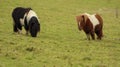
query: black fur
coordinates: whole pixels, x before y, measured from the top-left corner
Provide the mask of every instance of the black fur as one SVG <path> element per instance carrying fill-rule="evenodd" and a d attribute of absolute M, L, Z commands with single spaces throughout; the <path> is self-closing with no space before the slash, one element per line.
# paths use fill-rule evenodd
<path fill-rule="evenodd" d="M 31 10 L 33 9 L 29 8 L 26 8 L 18 7 L 14 9 L 12 13 L 12 17 L 14 22 L 13 29 L 14 32 L 20 32 L 17 30 L 22 30 L 22 24 L 20 22 L 20 18 L 23 18 L 25 14 L 26 13 L 27 13 Z M 28 31 L 30 33 L 32 37 L 36 37 L 38 32 L 40 31 L 40 25 L 38 20 L 36 16 L 35 18 L 33 15 L 32 19 L 31 17 L 28 23 L 27 21 L 27 15 L 24 20 L 24 27 L 28 35 Z"/>
<path fill-rule="evenodd" d="M 14 9 L 12 13 L 12 17 L 14 22 L 13 25 L 13 30 L 14 32 L 18 32 L 18 29 L 22 30 L 22 24 L 20 22 L 20 18 L 23 18 L 25 13 L 29 12 L 29 11 L 33 9 L 29 8 L 18 7 Z"/>
<path fill-rule="evenodd" d="M 38 19 L 36 17 L 32 17 L 29 22 L 29 26 L 28 24 L 29 29 L 28 27 L 30 33 L 32 37 L 36 37 L 37 36 L 37 32 L 41 31 L 40 30 L 40 25 Z"/>

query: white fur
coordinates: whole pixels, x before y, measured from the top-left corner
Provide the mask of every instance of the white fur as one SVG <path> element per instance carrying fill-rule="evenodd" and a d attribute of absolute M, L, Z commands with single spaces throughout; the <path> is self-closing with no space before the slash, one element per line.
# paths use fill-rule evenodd
<path fill-rule="evenodd" d="M 20 18 L 20 21 L 21 25 L 24 25 L 24 21 L 26 16 L 28 15 L 25 13 L 23 18 Z"/>
<path fill-rule="evenodd" d="M 97 18 L 96 19 L 95 14 L 91 15 L 87 13 L 84 14 L 87 15 L 90 20 L 91 21 L 93 25 L 93 29 L 95 29 L 95 26 L 99 24 L 99 22 Z"/>
<path fill-rule="evenodd" d="M 27 18 L 27 22 L 28 24 L 30 20 L 33 16 L 37 18 L 38 20 L 37 14 L 32 10 L 31 9 L 28 13 Z"/>

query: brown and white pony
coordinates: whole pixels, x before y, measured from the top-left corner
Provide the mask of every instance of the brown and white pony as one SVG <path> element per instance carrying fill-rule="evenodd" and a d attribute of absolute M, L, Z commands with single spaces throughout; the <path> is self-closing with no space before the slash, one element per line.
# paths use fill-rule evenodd
<path fill-rule="evenodd" d="M 103 31 L 102 33 L 103 25 L 103 20 L 99 14 L 95 14 L 91 15 L 87 13 L 83 13 L 85 14 L 82 14 L 78 16 L 76 16 L 77 23 L 78 25 L 78 29 L 81 30 L 83 30 L 86 34 L 89 41 L 90 39 L 90 34 L 93 40 L 95 40 L 95 32 L 97 36 L 97 40 L 98 38 L 100 41 L 103 36 Z"/>

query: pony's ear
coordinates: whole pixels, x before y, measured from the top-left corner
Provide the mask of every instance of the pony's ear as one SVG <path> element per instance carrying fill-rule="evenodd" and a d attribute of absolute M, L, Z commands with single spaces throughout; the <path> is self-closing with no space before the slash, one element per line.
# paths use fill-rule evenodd
<path fill-rule="evenodd" d="M 81 17 L 80 16 L 76 16 L 76 21 L 79 23 L 81 21 Z"/>
<path fill-rule="evenodd" d="M 26 12 L 28 12 L 33 9 L 31 8 L 26 8 Z"/>
<path fill-rule="evenodd" d="M 78 16 L 74 17 L 76 18 L 76 21 L 78 21 Z"/>
<path fill-rule="evenodd" d="M 86 22 L 88 18 L 87 15 L 82 15 L 82 18 L 83 22 L 87 23 Z"/>

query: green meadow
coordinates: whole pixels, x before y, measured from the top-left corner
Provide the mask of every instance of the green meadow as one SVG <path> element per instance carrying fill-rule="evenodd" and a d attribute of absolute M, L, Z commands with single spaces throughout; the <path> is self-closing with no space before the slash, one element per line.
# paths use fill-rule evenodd
<path fill-rule="evenodd" d="M 120 0 L 0 0 L 0 67 L 120 67 Z M 22 34 L 18 34 L 13 32 L 13 21 L 11 15 L 12 12 L 15 7 L 20 7 L 18 6 L 25 7 L 31 7 L 37 14 L 39 18 L 41 26 L 41 30 L 39 34 L 38 33 L 38 37 L 34 38 L 29 35 L 25 35 L 25 31 L 23 26 Z M 89 14 L 99 13 L 102 17 L 104 21 L 103 32 L 104 36 L 102 40 L 92 40 L 88 41 L 84 32 L 78 30 L 77 23 L 75 18 L 78 14 L 79 15 L 83 13 L 91 13 Z"/>

